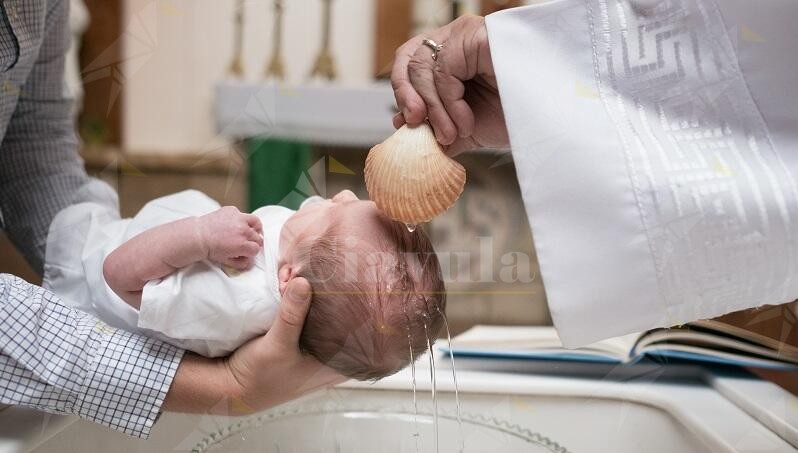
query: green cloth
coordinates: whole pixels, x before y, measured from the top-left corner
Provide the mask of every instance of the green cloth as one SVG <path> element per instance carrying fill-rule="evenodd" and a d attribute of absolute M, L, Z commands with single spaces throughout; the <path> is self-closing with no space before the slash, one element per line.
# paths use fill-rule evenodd
<path fill-rule="evenodd" d="M 310 144 L 273 139 L 248 139 L 245 144 L 249 160 L 249 207 L 251 211 L 266 205 L 279 205 L 292 209 L 298 209 L 304 197 L 292 196 L 300 176 L 308 169 L 311 152 Z"/>

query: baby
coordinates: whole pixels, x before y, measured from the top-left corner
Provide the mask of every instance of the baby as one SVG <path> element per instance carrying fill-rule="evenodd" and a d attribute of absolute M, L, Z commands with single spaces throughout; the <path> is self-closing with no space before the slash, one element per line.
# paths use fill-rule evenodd
<path fill-rule="evenodd" d="M 402 224 L 389 220 L 370 201 L 360 200 L 350 191 L 343 191 L 328 200 L 310 197 L 297 212 L 280 206 L 264 206 L 249 215 L 219 204 L 197 191 L 186 191 L 151 201 L 133 219 L 120 219 L 105 206 L 91 202 L 75 205 L 59 213 L 51 226 L 45 271 L 47 286 L 77 307 L 94 312 L 111 325 L 140 331 L 206 356 L 225 356 L 249 339 L 267 331 L 278 311 L 280 297 L 292 278 L 305 277 L 313 289 L 311 305 L 300 340 L 300 348 L 348 378 L 374 381 L 402 369 L 427 348 L 427 338 L 434 340 L 441 327 L 446 297 L 439 263 L 426 234 L 420 229 L 412 233 Z"/>

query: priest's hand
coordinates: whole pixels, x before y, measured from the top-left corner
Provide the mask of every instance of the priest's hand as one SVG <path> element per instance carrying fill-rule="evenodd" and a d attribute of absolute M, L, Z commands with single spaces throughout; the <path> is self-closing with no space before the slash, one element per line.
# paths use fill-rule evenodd
<path fill-rule="evenodd" d="M 400 112 L 393 118 L 394 126 L 398 128 L 405 124 L 417 125 L 428 119 L 440 143 L 447 147 L 447 154 L 455 155 L 468 150 L 480 148 L 502 149 L 510 146 L 488 42 L 488 36 L 483 17 L 473 16 L 464 16 L 443 27 L 425 34 L 414 37 L 397 50 L 391 77 L 393 89 Z M 437 60 L 433 59 L 434 50 L 423 43 L 426 38 L 443 45 L 437 53 Z"/>

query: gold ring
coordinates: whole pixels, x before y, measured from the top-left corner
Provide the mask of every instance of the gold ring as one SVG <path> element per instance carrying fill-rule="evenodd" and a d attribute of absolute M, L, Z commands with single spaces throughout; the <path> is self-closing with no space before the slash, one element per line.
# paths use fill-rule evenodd
<path fill-rule="evenodd" d="M 424 45 L 428 47 L 432 50 L 432 57 L 433 61 L 437 61 L 438 56 L 438 52 L 439 52 L 443 49 L 443 45 L 441 44 L 437 44 L 434 40 L 430 39 L 424 39 L 422 43 Z"/>

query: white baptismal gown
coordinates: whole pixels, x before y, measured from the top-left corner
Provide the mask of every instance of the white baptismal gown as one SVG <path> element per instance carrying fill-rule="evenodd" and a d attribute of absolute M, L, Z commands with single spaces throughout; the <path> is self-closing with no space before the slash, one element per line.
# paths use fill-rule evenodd
<path fill-rule="evenodd" d="M 150 228 L 182 218 L 207 214 L 221 208 L 217 202 L 197 191 L 186 191 L 152 200 L 132 219 L 120 219 L 115 203 L 83 203 L 71 206 L 58 214 L 51 225 L 47 246 L 44 285 L 73 307 L 94 314 L 110 325 L 157 337 L 177 346 L 211 357 L 227 355 L 247 340 L 268 330 L 279 308 L 280 297 L 277 274 L 277 262 L 280 231 L 286 221 L 295 211 L 279 206 L 265 206 L 253 212 L 262 221 L 264 242 L 262 250 L 256 257 L 252 268 L 243 272 L 230 271 L 208 261 L 202 261 L 181 269 L 162 279 L 148 282 L 143 290 L 140 310 L 135 310 L 115 294 L 105 282 L 102 268 L 105 257 L 125 241 Z M 95 189 L 104 190 L 99 184 L 95 183 Z"/>

